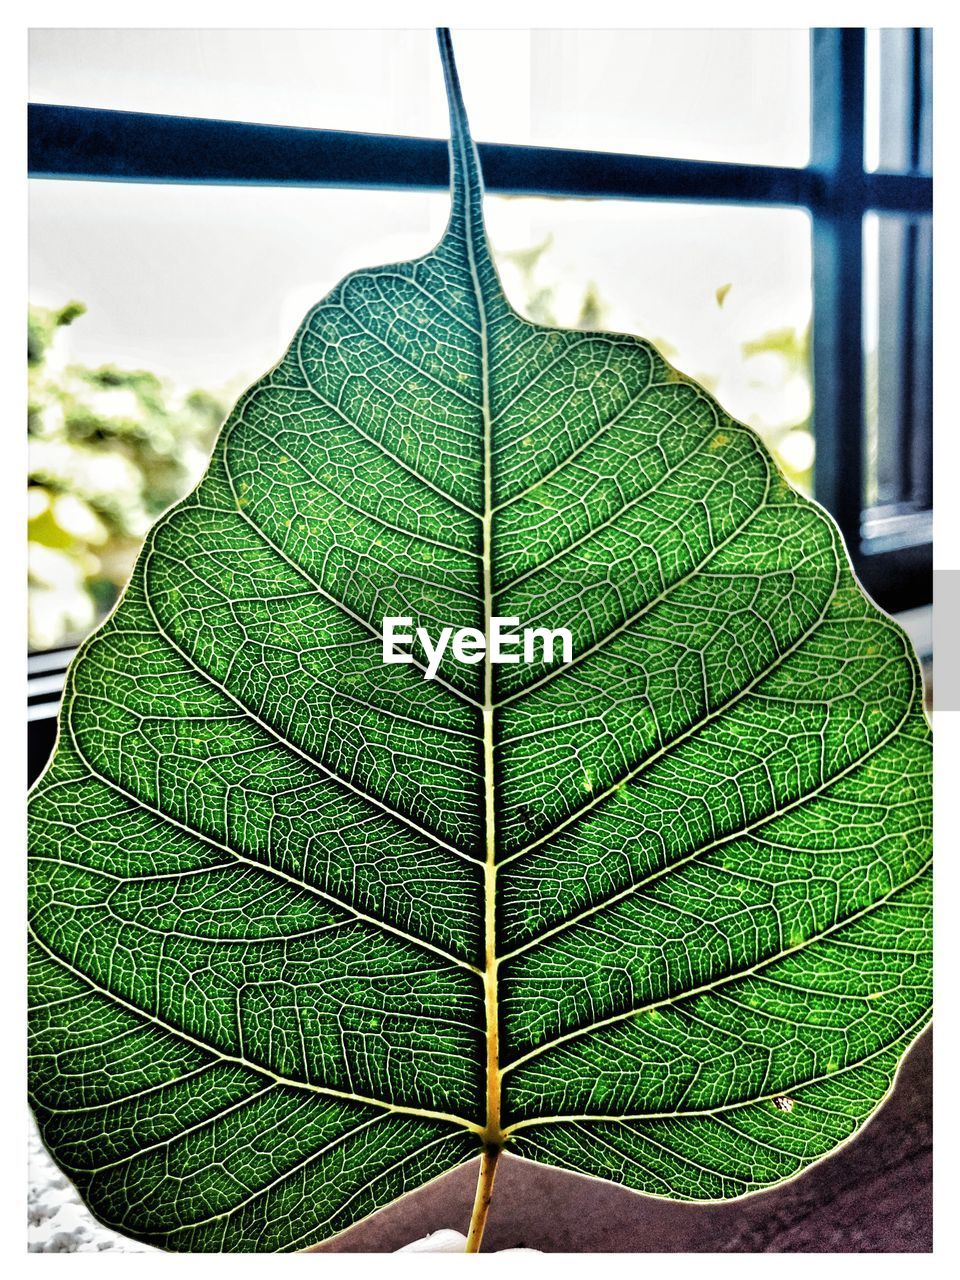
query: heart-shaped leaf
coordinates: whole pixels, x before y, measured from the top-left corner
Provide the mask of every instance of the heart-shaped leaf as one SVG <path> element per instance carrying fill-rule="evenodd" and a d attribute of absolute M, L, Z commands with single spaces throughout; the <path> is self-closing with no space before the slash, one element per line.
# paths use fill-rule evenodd
<path fill-rule="evenodd" d="M 45 1142 L 102 1222 L 169 1250 L 293 1250 L 312 1245 L 483 1151 L 471 1247 L 478 1246 L 499 1150 L 608 1179 L 654 1195 L 706 1201 L 745 1194 L 793 1176 L 853 1134 L 881 1102 L 929 1009 L 929 745 L 917 667 L 902 632 L 861 594 L 830 518 L 787 486 L 757 438 L 635 337 L 554 330 L 522 321 L 505 302 L 484 235 L 479 174 L 446 38 L 442 41 L 452 114 L 453 214 L 441 244 L 422 260 L 352 274 L 307 316 L 283 361 L 240 399 L 199 488 L 154 527 L 121 605 L 76 657 L 67 684 L 56 756 L 31 800 L 32 1095 Z M 385 618 L 490 631 L 493 616 L 572 633 L 569 663 L 460 661 L 448 646 L 433 680 L 417 665 L 381 661 Z"/>

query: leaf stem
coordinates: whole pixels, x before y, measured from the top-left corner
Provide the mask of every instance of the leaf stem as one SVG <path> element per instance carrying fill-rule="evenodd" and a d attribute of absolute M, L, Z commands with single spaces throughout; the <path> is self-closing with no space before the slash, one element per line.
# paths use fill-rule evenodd
<path fill-rule="evenodd" d="M 481 551 L 483 594 L 483 634 L 489 635 L 494 608 L 493 563 L 494 482 L 493 477 L 493 423 L 490 386 L 489 322 L 481 266 L 489 266 L 489 253 L 482 216 L 482 177 L 461 94 L 449 29 L 437 30 L 447 89 L 451 121 L 452 231 L 461 236 L 477 308 L 482 401 L 480 406 L 483 432 L 483 507 L 481 519 Z M 501 1123 L 501 1078 L 499 1040 L 498 971 L 496 912 L 497 884 L 495 730 L 494 682 L 489 654 L 485 659 L 482 712 L 485 808 L 484 910 L 484 993 L 486 1024 L 486 1125 L 483 1133 L 484 1145 L 477 1193 L 466 1251 L 478 1251 L 492 1191 L 495 1168 L 504 1139 Z"/>
<path fill-rule="evenodd" d="M 465 1249 L 465 1253 L 475 1253 L 480 1251 L 483 1236 L 492 1196 L 497 1165 L 502 1148 L 497 1145 L 489 1144 L 484 1147 L 479 1169 L 476 1194 Z"/>

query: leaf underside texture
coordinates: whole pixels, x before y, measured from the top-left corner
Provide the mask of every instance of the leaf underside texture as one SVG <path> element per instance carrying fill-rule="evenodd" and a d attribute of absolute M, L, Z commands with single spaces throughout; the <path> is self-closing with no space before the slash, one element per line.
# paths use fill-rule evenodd
<path fill-rule="evenodd" d="M 797 1174 L 855 1133 L 888 1093 L 900 1058 L 927 1021 L 930 1001 L 930 749 L 917 666 L 902 632 L 863 596 L 831 519 L 785 484 L 759 440 L 638 338 L 533 326 L 507 306 L 486 244 L 478 166 L 445 40 L 452 118 L 452 220 L 437 249 L 420 260 L 351 274 L 307 316 L 283 360 L 239 400 L 199 488 L 155 525 L 118 610 L 83 647 L 68 675 L 55 759 L 31 797 L 31 1096 L 45 1142 L 103 1223 L 162 1248 L 185 1251 L 291 1251 L 314 1245 L 479 1153 L 483 1144 L 671 1199 L 718 1200 L 760 1190 Z M 493 614 L 573 631 L 574 660 L 566 666 L 443 663 L 435 681 L 413 666 L 380 664 L 381 622 L 386 615 L 485 630 Z"/>

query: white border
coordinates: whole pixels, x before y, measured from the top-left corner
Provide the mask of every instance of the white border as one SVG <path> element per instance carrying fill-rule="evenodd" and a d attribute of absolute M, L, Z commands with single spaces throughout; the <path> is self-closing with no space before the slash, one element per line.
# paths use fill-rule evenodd
<path fill-rule="evenodd" d="M 8 1219 L 0 1240 L 11 1265 L 24 1265 L 23 1182 L 26 1124 L 23 1108 L 23 888 L 25 737 L 22 725 L 26 596 L 23 545 L 23 303 L 26 296 L 26 183 L 24 179 L 27 27 L 423 27 L 441 24 L 476 28 L 561 27 L 643 27 L 934 26 L 935 53 L 936 259 L 935 315 L 935 564 L 960 571 L 960 502 L 954 492 L 960 479 L 960 426 L 949 380 L 956 353 L 958 189 L 957 122 L 960 118 L 958 21 L 943 4 L 813 3 L 781 10 L 767 3 L 687 3 L 648 7 L 624 0 L 555 1 L 549 5 L 513 0 L 439 4 L 408 0 L 403 4 L 357 0 L 335 11 L 315 0 L 273 0 L 269 6 L 234 4 L 225 23 L 225 6 L 215 0 L 168 0 L 160 6 L 116 1 L 11 3 L 0 22 L 0 128 L 4 165 L 2 248 L 6 258 L 1 354 L 5 360 L 2 481 L 10 487 L 0 503 L 3 572 L 2 680 L 0 785 L 3 789 L 2 900 L 9 917 L 1 931 L 5 1034 L 0 1062 L 0 1095 L 8 1107 L 0 1204 Z M 960 1181 L 958 1177 L 957 1018 L 949 943 L 958 931 L 954 917 L 960 894 L 957 842 L 960 765 L 960 712 L 935 714 L 938 877 L 937 904 L 937 1121 L 936 1242 L 934 1255 L 818 1255 L 816 1269 L 828 1276 L 850 1268 L 879 1273 L 941 1267 L 957 1256 Z M 670 1276 L 697 1266 L 722 1276 L 736 1271 L 808 1270 L 804 1255 L 656 1255 L 656 1261 L 633 1255 L 602 1255 L 603 1270 L 635 1274 L 638 1267 Z M 208 1277 L 284 1265 L 270 1255 L 120 1255 L 139 1269 L 200 1267 Z M 551 1255 L 493 1259 L 493 1254 L 462 1265 L 498 1269 L 498 1274 L 580 1271 L 584 1255 Z M 431 1255 L 405 1255 L 388 1264 L 396 1275 L 414 1275 L 446 1264 L 430 1261 Z M 369 1266 L 371 1255 L 321 1255 L 312 1265 L 350 1272 Z M 940 662 L 960 661 L 957 639 L 938 635 Z M 96 1255 L 73 1255 L 71 1275 L 105 1266 Z"/>

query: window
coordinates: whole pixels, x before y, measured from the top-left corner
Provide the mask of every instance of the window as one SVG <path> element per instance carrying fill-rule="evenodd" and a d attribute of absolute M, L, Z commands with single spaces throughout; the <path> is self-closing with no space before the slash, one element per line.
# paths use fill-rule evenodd
<path fill-rule="evenodd" d="M 479 31 L 458 36 L 458 51 L 490 194 L 490 233 L 513 304 L 539 318 L 641 332 L 764 436 L 795 483 L 813 492 L 839 522 L 864 585 L 884 608 L 896 612 L 930 603 L 931 343 L 930 32 L 850 28 L 806 31 Z M 74 361 L 150 365 L 188 390 L 203 380 L 227 402 L 280 354 L 303 311 L 351 267 L 423 253 L 438 236 L 446 216 L 445 118 L 431 32 L 77 31 L 49 30 L 31 36 L 30 174 L 31 194 L 33 300 L 52 306 L 80 297 L 91 311 L 71 332 Z M 39 723 L 55 709 L 62 658 L 36 656 L 33 717 Z M 73 636 L 51 630 L 45 644 L 67 645 Z"/>

